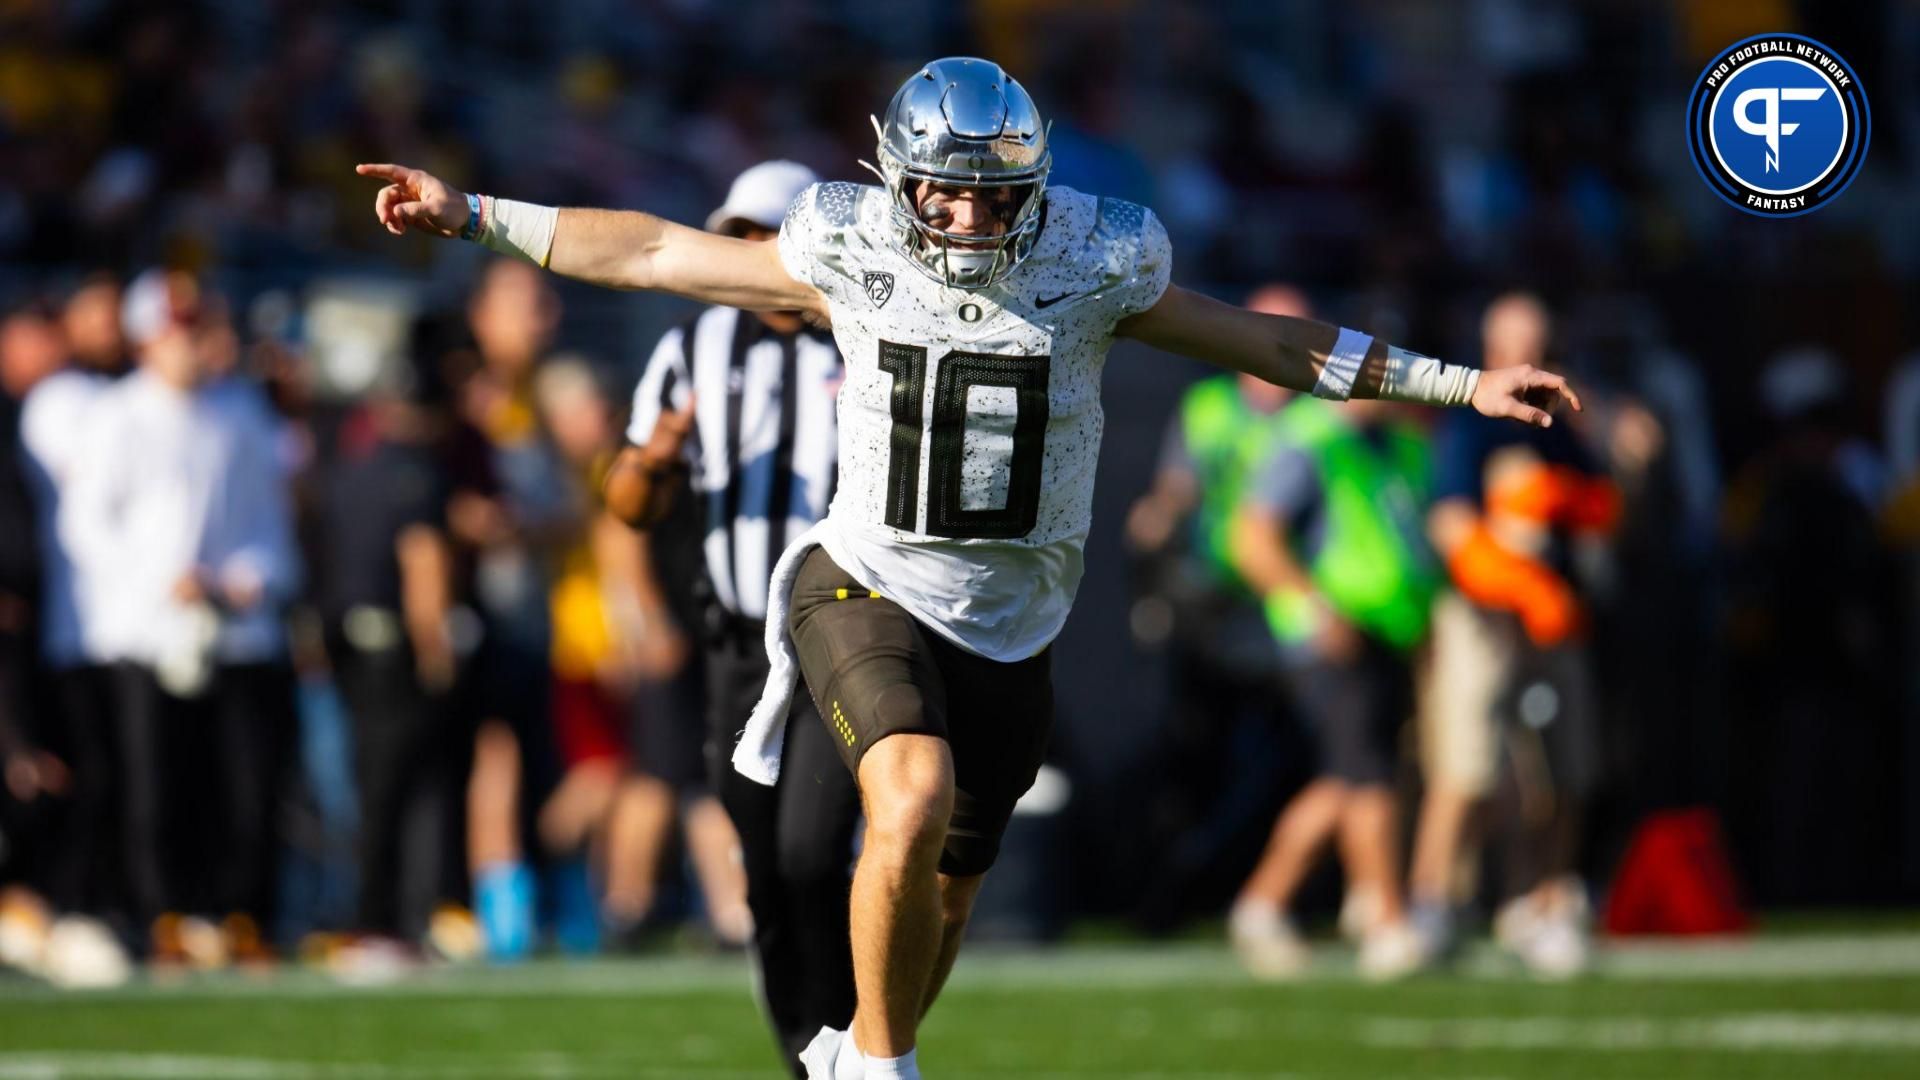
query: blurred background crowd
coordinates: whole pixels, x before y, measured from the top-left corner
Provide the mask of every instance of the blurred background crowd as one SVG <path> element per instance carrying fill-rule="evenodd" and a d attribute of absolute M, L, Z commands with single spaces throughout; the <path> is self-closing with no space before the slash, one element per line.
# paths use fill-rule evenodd
<path fill-rule="evenodd" d="M 629 946 L 688 916 L 724 945 L 747 933 L 725 815 L 702 789 L 698 708 L 685 692 L 702 622 L 689 529 L 640 539 L 600 513 L 595 493 L 641 363 L 687 305 L 578 287 L 460 245 L 386 235 L 355 161 L 406 161 L 463 187 L 548 203 L 634 207 L 698 223 L 741 168 L 777 156 L 856 181 L 884 98 L 918 60 L 972 53 L 1002 62 L 1054 118 L 1054 183 L 1150 204 L 1174 235 L 1177 280 L 1239 302 L 1252 296 L 1461 362 L 1547 362 L 1576 378 L 1588 405 L 1543 443 L 1487 436 L 1458 416 L 1326 415 L 1136 347 L 1115 350 L 1090 569 L 1057 655 L 1057 765 L 1017 825 L 977 919 L 982 933 L 1045 938 L 1072 916 L 1114 916 L 1156 933 L 1226 911 L 1253 963 L 1286 968 L 1293 913 L 1332 912 L 1337 891 L 1310 856 L 1338 834 L 1353 928 L 1414 925 L 1430 948 L 1478 911 L 1552 967 L 1568 954 L 1544 928 L 1600 907 L 1615 930 L 1732 929 L 1737 906 L 1897 906 L 1920 897 L 1920 625 L 1920 215 L 1914 183 L 1920 9 L 1890 0 L 1830 5 L 1779 0 L 1149 3 L 616 0 L 345 0 L 293 3 L 0 0 L 0 883 L 0 960 L 36 964 L 50 946 L 208 966 L 307 951 L 350 974 L 450 956 Z M 1859 69 L 1876 121 L 1865 172 L 1835 205 L 1791 222 L 1748 218 L 1715 199 L 1686 159 L 1681 112 L 1700 65 L 1724 44 L 1767 30 L 1811 34 Z M 1322 562 L 1353 476 L 1374 520 L 1395 526 L 1394 615 Z M 1337 677 L 1379 663 L 1407 692 L 1345 740 Z"/>

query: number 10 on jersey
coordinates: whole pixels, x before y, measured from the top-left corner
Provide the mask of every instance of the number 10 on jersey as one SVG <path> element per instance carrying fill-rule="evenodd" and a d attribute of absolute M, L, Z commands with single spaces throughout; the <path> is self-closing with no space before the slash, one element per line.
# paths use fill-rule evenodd
<path fill-rule="evenodd" d="M 947 538 L 1015 539 L 1026 536 L 1037 524 L 1048 410 L 1048 356 L 1007 356 L 958 351 L 949 352 L 938 360 L 931 421 L 924 416 L 928 349 L 882 341 L 879 348 L 879 367 L 893 378 L 890 407 L 892 421 L 885 521 L 890 527 L 915 532 L 920 508 L 919 463 L 923 440 L 931 433 L 925 534 Z M 963 502 L 969 391 L 979 386 L 1012 389 L 1016 406 L 1010 455 L 987 466 L 1008 476 L 1004 506 L 966 508 Z"/>

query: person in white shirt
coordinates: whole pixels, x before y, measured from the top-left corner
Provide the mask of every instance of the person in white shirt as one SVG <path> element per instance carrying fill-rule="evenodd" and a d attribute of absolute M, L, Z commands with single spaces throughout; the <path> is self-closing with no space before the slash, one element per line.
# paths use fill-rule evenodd
<path fill-rule="evenodd" d="M 19 436 L 24 470 L 33 497 L 41 582 L 37 624 L 38 664 L 52 718 L 46 729 L 58 735 L 58 749 L 72 774 L 71 802 L 50 867 L 49 893 L 60 907 L 105 915 L 120 902 L 110 852 L 115 794 L 110 707 L 106 699 L 105 672 L 85 651 L 71 564 L 56 528 L 60 499 L 69 481 L 73 460 L 90 438 L 89 409 L 127 366 L 119 319 L 121 288 L 111 277 L 97 277 L 84 282 L 67 299 L 59 321 L 65 354 L 59 367 L 34 382 L 22 401 Z"/>
<path fill-rule="evenodd" d="M 153 921 L 153 951 L 162 959 L 207 933 L 168 914 L 186 906 L 224 915 L 227 950 L 244 957 L 261 951 L 259 925 L 270 909 L 277 800 L 293 733 L 292 683 L 281 611 L 301 584 L 288 492 L 271 409 L 259 392 L 236 377 L 209 381 L 199 285 L 189 275 L 154 271 L 135 281 L 124 298 L 123 322 L 140 368 L 102 393 L 88 414 L 89 439 L 75 454 L 59 510 L 58 537 L 71 560 L 85 652 L 111 668 L 110 689 L 120 761 L 121 823 L 133 915 Z M 196 894 L 169 878 L 170 853 L 183 845 L 170 826 L 185 779 L 170 772 L 171 745 L 203 728 L 212 734 L 211 761 L 224 836 L 195 838 L 214 873 Z"/>

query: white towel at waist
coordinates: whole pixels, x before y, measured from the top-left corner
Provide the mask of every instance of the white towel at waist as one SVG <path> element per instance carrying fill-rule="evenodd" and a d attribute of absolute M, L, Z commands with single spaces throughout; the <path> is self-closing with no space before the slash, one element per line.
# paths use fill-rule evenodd
<path fill-rule="evenodd" d="M 765 644 L 771 666 L 761 698 L 755 706 L 730 759 L 735 770 L 748 779 L 769 787 L 778 781 L 792 696 L 801 679 L 798 661 L 787 626 L 794 582 L 809 550 L 824 543 L 831 526 L 825 518 L 795 539 L 782 553 L 772 573 L 768 593 Z"/>

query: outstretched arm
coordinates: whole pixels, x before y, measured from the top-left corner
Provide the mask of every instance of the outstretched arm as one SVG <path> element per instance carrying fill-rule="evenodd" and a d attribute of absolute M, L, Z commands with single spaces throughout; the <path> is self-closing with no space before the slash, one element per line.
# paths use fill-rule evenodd
<path fill-rule="evenodd" d="M 661 291 L 702 302 L 756 310 L 794 310 L 825 318 L 825 297 L 812 285 L 795 280 L 784 270 L 775 243 L 746 241 L 692 229 L 643 212 L 568 208 L 557 210 L 493 200 L 488 205 L 521 213 L 508 247 L 557 273 L 604 287 Z M 387 182 L 376 195 L 375 212 L 380 223 L 396 236 L 411 230 L 454 239 L 466 235 L 472 216 L 468 195 L 424 171 L 394 164 L 360 164 L 355 171 Z M 555 213 L 549 234 L 540 215 Z M 534 216 L 532 231 L 524 237 L 526 216 Z"/>
<path fill-rule="evenodd" d="M 1446 365 L 1313 320 L 1260 313 L 1236 307 L 1177 286 L 1170 286 L 1154 306 L 1119 323 L 1116 332 L 1161 349 L 1250 374 L 1278 385 L 1333 397 L 1381 398 L 1439 404 L 1470 404 L 1484 415 L 1510 418 L 1541 427 L 1551 425 L 1551 411 L 1562 400 L 1579 410 L 1580 400 L 1562 376 L 1525 366 L 1479 371 Z M 1364 345 L 1364 354 L 1342 356 L 1343 346 Z"/>

